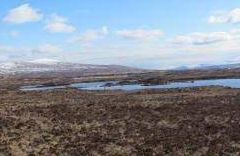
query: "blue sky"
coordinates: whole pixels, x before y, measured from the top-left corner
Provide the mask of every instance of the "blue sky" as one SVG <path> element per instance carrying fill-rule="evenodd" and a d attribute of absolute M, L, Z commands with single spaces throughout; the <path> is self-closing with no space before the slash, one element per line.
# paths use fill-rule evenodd
<path fill-rule="evenodd" d="M 113 0 L 109 1 L 103 0 L 73 0 L 69 1 L 63 0 L 2 0 L 0 7 L 0 62 L 13 61 L 52 61 L 56 60 L 60 61 L 84 63 L 99 64 L 117 64 L 133 66 L 145 68 L 155 68 L 159 69 L 174 68 L 180 66 L 196 66 L 202 64 L 213 64 L 240 63 L 240 0 L 234 0 L 229 1 L 223 0 L 202 0 L 201 2 L 197 0 L 186 1 L 180 0 L 163 1 L 155 0 Z"/>

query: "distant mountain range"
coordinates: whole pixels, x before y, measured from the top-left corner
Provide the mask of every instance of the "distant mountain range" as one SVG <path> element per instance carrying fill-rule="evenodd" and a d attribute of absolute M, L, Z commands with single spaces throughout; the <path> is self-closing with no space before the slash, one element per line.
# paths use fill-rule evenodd
<path fill-rule="evenodd" d="M 56 73 L 67 72 L 90 73 L 94 74 L 103 73 L 111 74 L 120 73 L 130 73 L 143 72 L 144 70 L 136 68 L 129 67 L 117 65 L 95 65 L 87 64 L 67 63 L 60 62 L 44 61 L 36 61 L 32 62 L 28 61 L 30 62 L 10 62 L 0 63 L 0 74 L 12 74 L 37 73 L 58 72 Z"/>
<path fill-rule="evenodd" d="M 240 64 L 233 64 L 217 65 L 210 65 L 203 64 L 196 66 L 192 67 L 184 66 L 180 66 L 174 69 L 175 70 L 210 70 L 225 69 L 235 69 L 240 68 Z"/>
<path fill-rule="evenodd" d="M 67 63 L 61 62 L 46 60 L 38 60 L 40 61 L 12 62 L 8 62 L 0 63 L 0 74 L 22 74 L 27 73 L 25 74 L 34 73 L 69 73 L 86 73 L 91 75 L 96 74 L 112 74 L 131 73 L 136 73 L 150 71 L 154 71 L 152 70 L 147 70 L 136 68 L 118 65 L 95 65 L 89 64 Z M 206 70 L 227 69 L 233 69 L 240 68 L 240 64 L 228 64 L 226 65 L 201 65 L 194 67 L 180 66 L 174 69 L 175 70 L 191 70 L 189 69 Z"/>

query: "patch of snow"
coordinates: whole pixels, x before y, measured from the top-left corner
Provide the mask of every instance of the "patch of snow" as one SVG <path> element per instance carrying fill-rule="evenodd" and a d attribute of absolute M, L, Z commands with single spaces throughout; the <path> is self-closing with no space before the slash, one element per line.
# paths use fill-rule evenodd
<path fill-rule="evenodd" d="M 28 62 L 37 64 L 41 64 L 52 65 L 59 63 L 59 61 L 58 60 L 50 59 L 39 59 L 35 60 L 29 61 Z"/>

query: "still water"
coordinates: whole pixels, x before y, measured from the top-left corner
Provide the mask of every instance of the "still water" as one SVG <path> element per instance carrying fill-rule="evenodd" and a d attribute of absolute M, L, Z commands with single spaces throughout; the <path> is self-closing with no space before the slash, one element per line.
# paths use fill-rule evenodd
<path fill-rule="evenodd" d="M 118 81 L 95 82 L 81 83 L 75 83 L 70 85 L 64 86 L 43 86 L 39 85 L 33 86 L 24 86 L 20 88 L 20 90 L 25 91 L 31 91 L 50 90 L 55 89 L 72 88 L 76 88 L 82 90 L 117 90 L 130 91 L 148 89 L 163 89 L 184 88 L 196 87 L 207 86 L 222 86 L 234 88 L 240 88 L 240 79 L 211 79 L 207 80 L 199 80 L 191 81 L 177 82 L 167 83 L 169 84 L 152 85 L 146 86 L 146 85 L 135 83 L 137 84 L 118 85 Z"/>

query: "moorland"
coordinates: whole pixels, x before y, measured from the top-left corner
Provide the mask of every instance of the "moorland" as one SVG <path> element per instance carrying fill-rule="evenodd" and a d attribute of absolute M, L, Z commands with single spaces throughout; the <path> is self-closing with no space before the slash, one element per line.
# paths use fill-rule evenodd
<path fill-rule="evenodd" d="M 88 75 L 64 74 L 51 73 L 16 75 L 7 75 L 1 76 L 0 91 L 0 155 L 91 155 L 95 156 L 104 155 L 144 155 L 197 155 L 240 155 L 240 89 L 236 89 L 220 86 L 212 86 L 178 89 L 170 89 L 140 90 L 132 92 L 127 92 L 119 90 L 115 91 L 87 91 L 70 88 L 62 89 L 39 91 L 20 91 L 19 87 L 23 85 L 28 85 L 39 84 L 50 85 L 69 84 L 75 82 L 118 80 L 124 83 L 140 82 L 148 84 L 154 84 L 189 80 L 204 79 L 227 78 L 239 78 L 240 74 L 239 69 L 227 70 L 199 70 L 177 71 L 154 71 L 142 73 L 135 73 L 108 75 Z"/>

